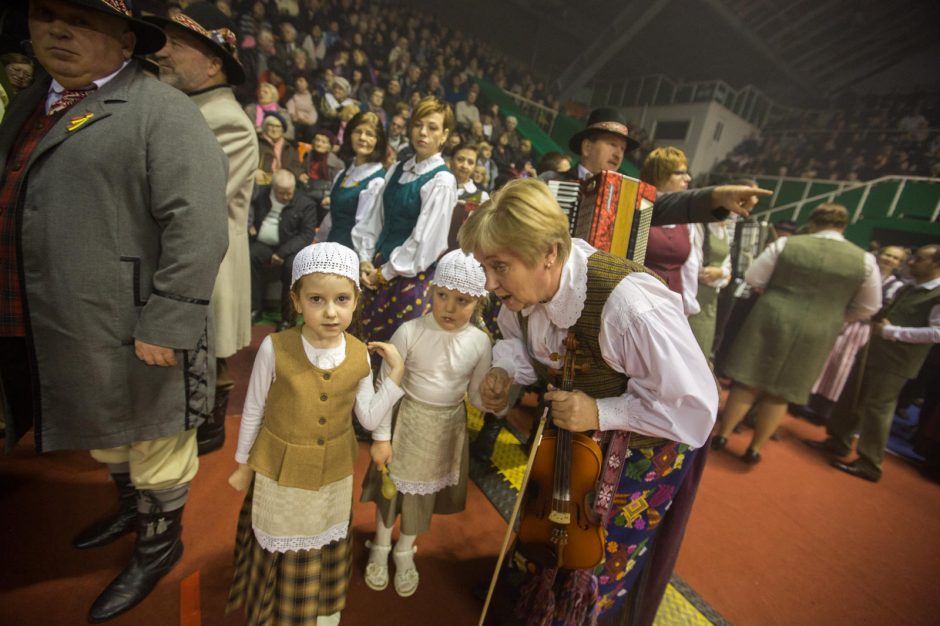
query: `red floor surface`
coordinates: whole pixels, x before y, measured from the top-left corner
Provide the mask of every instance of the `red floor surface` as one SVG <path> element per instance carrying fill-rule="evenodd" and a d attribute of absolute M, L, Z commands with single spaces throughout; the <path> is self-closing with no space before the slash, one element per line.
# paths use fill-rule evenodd
<path fill-rule="evenodd" d="M 735 435 L 726 451 L 711 454 L 676 572 L 733 624 L 935 624 L 940 607 L 935 581 L 940 568 L 940 485 L 926 481 L 911 466 L 889 457 L 882 483 L 872 484 L 831 469 L 822 457 L 797 441 L 800 436 L 821 437 L 822 430 L 789 417 L 780 431 L 784 440 L 766 445 L 762 464 L 749 468 L 734 456 L 743 452 L 749 434 Z M 107 547 L 80 552 L 68 545 L 72 535 L 113 506 L 112 488 L 102 467 L 79 451 L 36 456 L 25 439 L 10 456 L 0 458 L 0 625 L 83 624 L 89 604 L 119 570 L 133 547 L 131 535 Z M 399 599 L 390 587 L 382 593 L 369 590 L 361 580 L 367 552 L 362 544 L 374 528 L 372 506 L 355 504 L 353 525 L 356 536 L 353 579 L 342 623 L 348 625 L 474 625 L 480 606 L 471 593 L 472 586 L 488 579 L 505 525 L 480 491 L 472 486 L 466 512 L 435 519 L 430 533 L 418 539 L 417 563 L 423 580 L 415 597 Z M 245 623 L 241 614 L 223 615 L 232 569 L 232 548 L 240 497 L 225 482 L 231 470 L 241 398 L 233 398 L 226 449 L 204 456 L 184 516 L 185 557 L 142 605 L 110 623 L 117 625 L 172 625 L 180 623 L 180 581 L 199 570 L 201 619 L 205 625 Z M 248 349 L 231 361 L 243 391 L 253 353 Z M 364 471 L 368 453 L 362 444 L 356 478 Z M 255 327 L 255 346 L 269 328 Z"/>

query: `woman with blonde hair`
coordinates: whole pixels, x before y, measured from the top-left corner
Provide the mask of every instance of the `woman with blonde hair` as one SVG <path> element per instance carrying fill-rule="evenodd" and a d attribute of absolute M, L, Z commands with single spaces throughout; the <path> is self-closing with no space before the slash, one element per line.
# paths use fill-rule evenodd
<path fill-rule="evenodd" d="M 698 268 L 695 257 L 692 253 L 694 236 L 694 230 L 687 224 L 669 224 L 650 228 L 644 264 L 663 279 L 671 290 L 682 296 L 686 315 L 692 315 L 698 312 L 699 308 L 696 298 Z M 688 168 L 688 160 L 681 150 L 671 147 L 661 147 L 653 150 L 644 161 L 640 175 L 641 180 L 655 186 L 658 193 L 668 193 L 687 190 L 691 179 Z"/>
<path fill-rule="evenodd" d="M 257 102 L 246 105 L 245 112 L 255 125 L 256 132 L 261 133 L 265 116 L 269 113 L 277 113 L 285 119 L 284 138 L 293 141 L 295 131 L 289 112 L 278 104 L 279 95 L 277 89 L 273 84 L 266 82 L 259 82 L 257 90 Z"/>
<path fill-rule="evenodd" d="M 387 340 L 403 322 L 424 315 L 429 305 L 425 294 L 436 261 L 447 249 L 448 228 L 457 198 L 456 180 L 445 164 L 440 152 L 454 126 L 454 115 L 449 105 L 435 97 L 429 96 L 421 100 L 413 113 L 411 125 L 411 144 L 414 150 L 414 156 L 393 166 L 386 175 L 382 194 L 352 230 L 352 241 L 361 261 L 362 281 L 365 287 L 362 320 L 363 331 L 370 340 Z"/>
<path fill-rule="evenodd" d="M 502 337 L 493 348 L 493 366 L 481 384 L 481 398 L 487 411 L 505 411 L 511 383 L 542 386 L 556 428 L 593 435 L 605 454 L 604 472 L 593 508 L 606 529 L 605 560 L 597 569 L 560 571 L 534 557 L 528 546 L 518 543 L 506 567 L 516 574 L 499 578 L 522 584 L 503 583 L 497 596 L 500 614 L 512 624 L 512 615 L 531 623 L 583 623 L 592 611 L 595 617 L 615 616 L 645 566 L 657 533 L 673 515 L 670 505 L 696 453 L 705 442 L 715 418 L 719 397 L 707 365 L 684 318 L 680 297 L 639 264 L 597 250 L 582 240 L 570 238 L 567 219 L 544 183 L 533 178 L 510 181 L 491 200 L 470 215 L 458 234 L 462 250 L 472 253 L 484 267 L 487 288 L 503 302 L 498 321 Z M 560 391 L 557 377 L 569 332 L 577 341 L 577 368 L 572 391 Z M 636 502 L 641 493 L 643 506 L 628 506 L 629 515 L 614 513 L 616 497 Z"/>

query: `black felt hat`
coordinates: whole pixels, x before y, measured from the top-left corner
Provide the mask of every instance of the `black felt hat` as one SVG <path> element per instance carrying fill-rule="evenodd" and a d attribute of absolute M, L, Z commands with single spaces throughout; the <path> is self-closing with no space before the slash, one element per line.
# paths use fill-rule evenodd
<path fill-rule="evenodd" d="M 571 137 L 569 141 L 569 149 L 574 153 L 580 155 L 582 140 L 601 133 L 610 133 L 623 137 L 627 143 L 626 151 L 630 151 L 639 146 L 639 142 L 629 136 L 629 129 L 621 111 L 613 108 L 601 108 L 591 111 L 586 127 Z"/>
<path fill-rule="evenodd" d="M 133 53 L 137 55 L 150 54 L 163 48 L 166 42 L 165 36 L 160 28 L 139 18 L 139 13 L 136 9 L 132 0 L 64 0 L 70 4 L 76 5 L 120 18 L 126 20 L 136 36 L 136 43 Z M 15 0 L 13 6 L 28 15 L 28 0 Z"/>
<path fill-rule="evenodd" d="M 238 49 L 237 38 L 232 20 L 218 9 L 214 4 L 207 2 L 191 3 L 183 12 L 176 14 L 173 18 L 153 17 L 144 18 L 151 23 L 165 28 L 169 25 L 182 28 L 206 41 L 221 58 L 228 83 L 234 85 L 240 85 L 245 82 L 246 74 L 238 58 Z"/>

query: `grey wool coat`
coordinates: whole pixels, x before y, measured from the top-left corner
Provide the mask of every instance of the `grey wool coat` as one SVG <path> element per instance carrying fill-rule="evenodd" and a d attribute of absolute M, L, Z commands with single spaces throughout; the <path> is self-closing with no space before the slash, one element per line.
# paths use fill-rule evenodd
<path fill-rule="evenodd" d="M 214 375 L 208 328 L 209 301 L 218 269 L 228 243 L 226 220 L 226 158 L 195 104 L 184 94 L 145 75 L 133 60 L 110 81 L 64 113 L 23 165 L 28 170 L 15 202 L 22 218 L 18 241 L 21 252 L 20 274 L 26 299 L 27 335 L 34 391 L 41 407 L 33 415 L 37 450 L 106 448 L 168 436 L 196 426 L 211 409 Z M 46 97 L 50 78 L 42 78 L 13 101 L 0 127 L 0 162 L 7 163 L 18 129 Z M 135 356 L 134 340 L 176 349 L 176 367 L 148 366 Z"/>

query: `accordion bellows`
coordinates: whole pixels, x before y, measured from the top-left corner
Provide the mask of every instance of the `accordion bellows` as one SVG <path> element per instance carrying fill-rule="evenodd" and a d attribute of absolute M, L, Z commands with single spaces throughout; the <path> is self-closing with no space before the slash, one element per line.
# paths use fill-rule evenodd
<path fill-rule="evenodd" d="M 619 173 L 606 170 L 584 181 L 551 180 L 547 183 L 553 195 L 568 218 L 570 236 L 583 239 L 599 250 L 643 264 L 645 258 L 646 248 L 656 194 L 656 187 Z"/>

